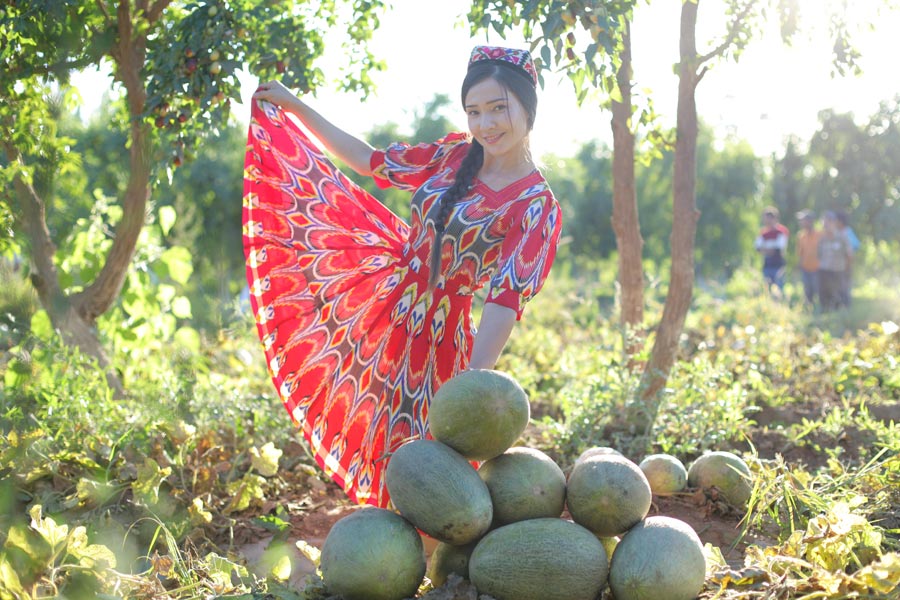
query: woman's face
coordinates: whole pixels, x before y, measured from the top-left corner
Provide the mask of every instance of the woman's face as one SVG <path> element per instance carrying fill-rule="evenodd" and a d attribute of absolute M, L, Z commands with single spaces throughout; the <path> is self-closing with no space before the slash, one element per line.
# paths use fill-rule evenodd
<path fill-rule="evenodd" d="M 475 139 L 483 146 L 486 156 L 519 160 L 524 155 L 527 148 L 527 137 L 529 132 L 527 114 L 523 106 L 515 96 L 494 79 L 489 77 L 471 87 L 465 98 L 465 109 L 467 113 L 469 130 Z"/>

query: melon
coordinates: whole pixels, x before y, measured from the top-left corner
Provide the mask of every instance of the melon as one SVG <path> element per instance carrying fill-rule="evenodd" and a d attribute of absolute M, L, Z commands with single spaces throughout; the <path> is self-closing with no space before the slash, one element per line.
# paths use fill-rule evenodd
<path fill-rule="evenodd" d="M 483 463 L 477 471 L 487 486 L 492 500 L 494 515 L 494 526 L 503 525 L 524 520 L 545 517 L 559 517 L 564 510 L 566 491 L 566 479 L 560 467 L 548 456 L 539 450 L 525 447 L 514 447 L 502 454 Z"/>
<path fill-rule="evenodd" d="M 491 531 L 477 543 L 469 561 L 469 578 L 480 594 L 486 594 L 498 600 L 594 600 L 605 587 L 608 574 L 608 560 L 602 544 L 593 534 L 575 523 L 558 518 L 541 518 L 513 523 Z"/>
<path fill-rule="evenodd" d="M 609 584 L 616 600 L 693 600 L 704 586 L 706 567 L 703 546 L 695 531 L 686 523 L 674 518 L 662 516 L 652 516 L 642 521 L 627 532 L 618 544 L 612 557 L 609 569 Z"/>
<path fill-rule="evenodd" d="M 646 516 L 651 506 L 652 494 L 647 478 L 636 464 L 624 457 L 612 455 L 598 455 L 583 460 L 575 464 L 569 476 L 567 487 L 567 506 L 574 521 L 601 537 L 609 537 L 622 534 Z"/>
<path fill-rule="evenodd" d="M 623 456 L 619 451 L 611 447 L 603 446 L 598 446 L 589 448 L 582 452 L 576 460 L 575 462 L 577 463 L 587 458 L 600 455 L 610 455 Z"/>
<path fill-rule="evenodd" d="M 385 473 L 385 481 L 393 506 L 416 527 L 437 540 L 456 545 L 466 544 L 480 538 L 490 527 L 493 515 L 491 498 L 487 487 L 471 464 L 453 449 L 437 441 L 419 439 L 405 444 L 391 455 Z"/>
<path fill-rule="evenodd" d="M 530 409 L 527 394 L 513 377 L 503 372 L 485 369 L 476 369 L 462 372 L 444 383 L 437 391 L 431 401 L 428 414 L 430 432 L 434 439 L 448 445 L 470 460 L 488 460 L 503 453 L 512 446 L 524 431 L 530 418 Z"/>
<path fill-rule="evenodd" d="M 426 560 L 422 540 L 415 528 L 401 516 L 389 510 L 377 508 L 367 508 L 356 511 L 336 522 L 329 532 L 323 545 L 320 560 L 320 568 L 325 585 L 331 593 L 340 595 L 347 600 L 399 600 L 413 596 L 422 582 L 426 567 Z"/>
<path fill-rule="evenodd" d="M 620 540 L 620 536 L 614 536 L 612 537 L 600 537 L 598 538 L 603 546 L 610 561 Z"/>
<path fill-rule="evenodd" d="M 685 489 L 687 482 L 687 471 L 684 465 L 678 458 L 668 454 L 661 453 L 647 456 L 638 465 L 646 476 L 651 488 L 652 493 L 658 495 L 666 495 L 678 493 Z"/>
<path fill-rule="evenodd" d="M 725 451 L 716 451 L 703 454 L 692 463 L 688 471 L 687 482 L 691 487 L 706 488 L 716 487 L 730 504 L 739 507 L 745 506 L 751 496 L 752 488 L 752 477 L 751 472 L 746 462 L 735 454 Z"/>
<path fill-rule="evenodd" d="M 468 544 L 461 546 L 454 546 L 440 541 L 435 548 L 431 555 L 427 573 L 428 577 L 435 588 L 442 586 L 450 575 L 454 573 L 465 579 L 469 579 L 468 567 L 471 554 L 475 547 L 475 543 Z"/>

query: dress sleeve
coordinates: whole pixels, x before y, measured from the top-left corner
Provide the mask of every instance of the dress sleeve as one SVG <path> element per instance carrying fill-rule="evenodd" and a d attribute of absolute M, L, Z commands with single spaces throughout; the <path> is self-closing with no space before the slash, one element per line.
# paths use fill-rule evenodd
<path fill-rule="evenodd" d="M 491 280 L 486 302 L 498 304 L 512 309 L 516 312 L 517 320 L 521 319 L 525 304 L 538 293 L 548 275 L 555 257 L 561 230 L 561 210 L 553 195 L 548 192 L 534 197 L 529 202 L 522 202 L 523 209 L 516 217 L 502 244 L 497 269 Z"/>
<path fill-rule="evenodd" d="M 454 150 L 466 145 L 467 137 L 464 133 L 452 133 L 434 142 L 415 145 L 399 142 L 392 144 L 385 149 L 373 152 L 370 161 L 372 176 L 378 186 L 383 189 L 391 186 L 410 191 L 417 189 L 442 168 L 447 158 Z"/>

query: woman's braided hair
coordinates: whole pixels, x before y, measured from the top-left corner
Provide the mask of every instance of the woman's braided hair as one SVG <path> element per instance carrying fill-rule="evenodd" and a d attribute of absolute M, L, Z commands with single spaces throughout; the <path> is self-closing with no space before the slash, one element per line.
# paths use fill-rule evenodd
<path fill-rule="evenodd" d="M 455 203 L 466 195 L 483 164 L 484 150 L 480 143 L 473 139 L 468 151 L 456 173 L 453 184 L 441 195 L 439 209 L 435 219 L 435 235 L 429 262 L 429 289 L 434 289 L 441 275 L 441 261 L 443 236 L 448 218 Z M 527 127 L 529 132 L 533 126 L 536 114 L 537 98 L 536 90 L 532 82 L 522 69 L 505 63 L 489 62 L 480 62 L 471 65 L 463 82 L 461 96 L 463 107 L 469 90 L 476 84 L 490 77 L 494 79 L 508 91 L 513 93 L 525 109 L 527 117 Z"/>

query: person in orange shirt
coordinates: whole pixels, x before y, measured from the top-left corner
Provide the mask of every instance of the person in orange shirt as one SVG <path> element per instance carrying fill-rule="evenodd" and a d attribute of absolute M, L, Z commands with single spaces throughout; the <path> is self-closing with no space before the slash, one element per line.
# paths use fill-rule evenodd
<path fill-rule="evenodd" d="M 818 245 L 821 233 L 816 227 L 815 216 L 810 210 L 804 210 L 797 213 L 797 218 L 801 228 L 798 234 L 797 245 L 798 265 L 801 272 L 804 294 L 807 302 L 811 305 L 815 305 L 819 290 L 818 272 L 819 270 Z"/>

